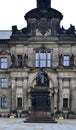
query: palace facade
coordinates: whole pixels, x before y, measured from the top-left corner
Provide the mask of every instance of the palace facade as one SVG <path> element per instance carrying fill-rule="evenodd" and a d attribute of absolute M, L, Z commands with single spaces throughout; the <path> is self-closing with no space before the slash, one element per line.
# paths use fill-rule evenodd
<path fill-rule="evenodd" d="M 17 26 L 12 26 L 12 35 L 10 32 L 10 37 L 6 38 L 1 38 L 0 41 L 0 113 L 8 113 L 11 111 L 15 110 L 18 112 L 26 111 L 30 111 L 31 109 L 31 92 L 32 88 L 34 88 L 36 84 L 36 78 L 40 68 L 44 68 L 45 72 L 48 74 L 49 82 L 48 89 L 50 92 L 51 106 L 51 110 L 50 108 L 51 113 L 55 113 L 57 111 L 61 111 L 65 113 L 68 113 L 68 111 L 72 111 L 76 112 L 76 35 L 75 28 L 72 24 L 67 30 L 60 26 L 60 23 L 63 18 L 63 14 L 58 11 L 52 8 L 51 7 L 51 0 L 37 0 L 37 8 L 34 9 L 30 11 L 24 16 L 26 21 L 27 21 L 27 26 L 20 30 L 17 29 Z"/>

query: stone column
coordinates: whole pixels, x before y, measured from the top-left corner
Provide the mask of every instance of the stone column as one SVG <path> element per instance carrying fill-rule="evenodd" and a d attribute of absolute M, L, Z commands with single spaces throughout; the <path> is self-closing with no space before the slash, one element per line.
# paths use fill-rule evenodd
<path fill-rule="evenodd" d="M 75 79 L 71 78 L 70 81 L 70 97 L 69 106 L 71 111 L 74 111 L 74 108 L 76 109 L 76 108 L 75 108 L 76 104 L 75 105 L 76 99 L 75 101 L 76 97 L 75 99 L 76 95 L 75 84 Z"/>
<path fill-rule="evenodd" d="M 27 86 L 28 88 L 27 80 L 29 79 L 25 78 L 23 81 L 23 108 L 26 112 L 28 109 L 28 105 L 27 92 Z"/>
<path fill-rule="evenodd" d="M 59 93 L 58 92 L 59 96 L 58 94 L 59 97 L 59 111 L 62 111 L 63 103 L 62 90 L 62 79 L 60 77 L 59 82 L 59 91 L 58 89 Z"/>
<path fill-rule="evenodd" d="M 14 110 L 16 109 L 16 90 L 15 79 L 13 77 L 12 79 L 11 92 L 11 109 Z"/>
<path fill-rule="evenodd" d="M 54 114 L 57 110 L 57 106 L 58 100 L 57 93 L 57 89 L 55 89 L 54 92 Z"/>
<path fill-rule="evenodd" d="M 71 101 L 72 99 L 71 104 L 71 111 L 75 111 L 76 113 L 76 88 L 72 90 L 72 96 Z"/>
<path fill-rule="evenodd" d="M 72 78 L 70 80 L 70 89 L 74 89 L 76 85 L 75 84 L 75 80 L 76 79 Z"/>

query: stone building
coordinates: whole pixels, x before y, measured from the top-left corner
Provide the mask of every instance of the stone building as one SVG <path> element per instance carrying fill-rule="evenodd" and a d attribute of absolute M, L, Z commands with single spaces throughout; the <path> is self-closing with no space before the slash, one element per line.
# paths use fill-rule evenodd
<path fill-rule="evenodd" d="M 12 35 L 10 32 L 10 37 L 8 38 L 1 38 L 0 41 L 0 113 L 8 113 L 12 110 L 16 110 L 17 112 L 28 111 L 31 109 L 31 89 L 35 87 L 37 73 L 39 72 L 40 68 L 44 68 L 46 73 L 48 74 L 49 80 L 49 85 L 48 90 L 50 91 L 51 105 L 51 113 L 55 113 L 57 111 L 62 111 L 67 113 L 68 111 L 72 111 L 76 112 L 76 37 L 75 28 L 72 24 L 67 30 L 60 26 L 60 23 L 63 18 L 63 14 L 58 11 L 52 8 L 51 7 L 51 0 L 37 0 L 37 8 L 34 9 L 30 11 L 24 16 L 26 21 L 27 21 L 27 27 L 25 27 L 20 30 L 17 29 L 17 26 L 12 26 Z"/>

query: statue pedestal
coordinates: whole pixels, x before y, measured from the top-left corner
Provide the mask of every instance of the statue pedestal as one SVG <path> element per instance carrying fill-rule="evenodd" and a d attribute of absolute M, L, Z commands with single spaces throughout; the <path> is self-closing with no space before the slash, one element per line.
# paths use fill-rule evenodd
<path fill-rule="evenodd" d="M 50 94 L 49 96 L 50 92 L 48 91 L 48 87 L 46 86 L 36 86 L 34 87 L 36 88 L 32 89 L 31 94 L 31 106 L 32 104 L 31 110 L 31 114 L 27 120 L 24 122 L 38 123 L 56 123 L 56 121 L 52 118 L 51 114 L 50 110 L 51 112 L 50 105 L 51 101 L 50 100 Z"/>
<path fill-rule="evenodd" d="M 32 109 L 31 113 L 32 113 L 37 116 L 41 116 L 39 115 L 43 116 L 47 116 L 48 112 L 50 116 L 51 112 L 50 114 L 50 98 L 48 89 L 47 88 L 49 87 L 43 86 L 35 86 L 35 87 L 31 92 L 31 97 Z"/>

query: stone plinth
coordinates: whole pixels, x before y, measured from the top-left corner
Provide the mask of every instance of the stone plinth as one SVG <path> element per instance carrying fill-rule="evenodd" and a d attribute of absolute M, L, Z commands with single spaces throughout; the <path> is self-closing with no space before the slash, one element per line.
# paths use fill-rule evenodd
<path fill-rule="evenodd" d="M 32 89 L 31 94 L 31 106 L 32 104 L 31 110 L 31 114 L 27 120 L 24 122 L 29 122 L 33 123 L 31 122 L 36 123 L 56 123 L 56 121 L 52 118 L 51 114 L 50 110 L 51 112 L 50 106 L 50 102 L 51 104 L 50 99 L 50 92 L 48 91 L 48 87 L 46 86 L 36 86 L 34 87 L 36 88 Z"/>

